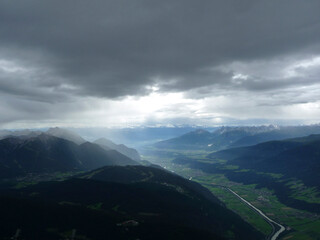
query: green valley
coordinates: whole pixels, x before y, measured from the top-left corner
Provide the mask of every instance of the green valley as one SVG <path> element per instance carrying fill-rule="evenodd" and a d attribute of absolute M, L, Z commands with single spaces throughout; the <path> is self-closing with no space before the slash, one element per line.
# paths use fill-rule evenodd
<path fill-rule="evenodd" d="M 243 183 L 239 177 L 245 174 L 249 177 L 256 176 L 263 177 L 277 184 L 285 185 L 292 190 L 290 197 L 296 199 L 309 203 L 319 203 L 320 199 L 319 191 L 315 188 L 308 187 L 304 185 L 298 179 L 284 179 L 283 175 L 269 172 L 254 171 L 250 169 L 246 169 L 233 164 L 229 164 L 227 160 L 221 159 L 211 159 L 206 157 L 209 153 L 201 150 L 197 151 L 169 150 L 161 149 L 149 149 L 143 157 L 143 158 L 151 162 L 156 163 L 190 180 L 198 182 L 207 188 L 217 197 L 230 209 L 238 214 L 245 220 L 266 236 L 272 231 L 271 226 L 257 213 L 243 203 L 228 191 L 218 186 L 225 186 L 230 188 L 263 212 L 272 219 L 286 226 L 286 232 L 279 238 L 284 240 L 289 239 L 295 240 L 302 239 L 316 239 L 320 238 L 320 231 L 316 230 L 320 228 L 320 215 L 312 212 L 291 207 L 282 202 L 268 183 L 263 184 L 247 182 Z M 152 150 L 156 150 L 156 154 L 152 154 Z"/>

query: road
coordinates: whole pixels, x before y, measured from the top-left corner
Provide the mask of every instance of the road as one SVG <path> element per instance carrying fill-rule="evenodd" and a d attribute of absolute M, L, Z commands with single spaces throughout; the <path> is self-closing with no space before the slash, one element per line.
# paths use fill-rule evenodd
<path fill-rule="evenodd" d="M 219 187 L 221 187 L 228 190 L 251 208 L 259 214 L 272 226 L 273 230 L 271 234 L 267 237 L 267 240 L 276 240 L 279 236 L 281 233 L 285 231 L 285 227 L 271 219 L 267 216 L 259 209 L 254 206 L 249 202 L 240 196 L 235 192 L 229 188 L 224 186 L 219 185 Z M 277 228 L 277 232 L 276 230 Z"/>

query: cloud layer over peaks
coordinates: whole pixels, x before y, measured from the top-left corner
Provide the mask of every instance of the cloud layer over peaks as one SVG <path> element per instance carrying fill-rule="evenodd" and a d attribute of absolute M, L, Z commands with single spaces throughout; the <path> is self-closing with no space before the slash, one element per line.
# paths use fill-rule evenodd
<path fill-rule="evenodd" d="M 254 100 L 254 107 L 313 103 L 318 96 L 318 92 L 309 92 L 309 88 L 319 88 L 320 60 L 320 2 L 316 0 L 305 1 L 295 0 L 278 1 L 234 0 L 203 0 L 199 1 L 183 0 L 165 0 L 161 1 L 145 0 L 128 1 L 124 0 L 82 0 L 50 1 L 34 0 L 27 1 L 5 0 L 0 2 L 0 100 L 5 103 L 0 108 L 9 114 L 0 118 L 0 123 L 24 120 L 37 117 L 47 121 L 66 121 L 82 111 L 85 116 L 88 103 L 92 101 L 99 106 L 107 101 L 105 112 L 112 101 L 121 101 L 130 97 L 139 98 L 156 92 L 160 94 L 181 93 L 188 99 L 208 101 L 213 97 L 223 96 L 244 106 L 243 94 Z M 177 117 L 191 111 L 180 106 Z M 238 118 L 237 114 L 222 111 L 218 114 Z M 70 116 L 66 113 L 51 113 L 60 109 L 69 112 Z M 292 100 L 292 91 L 298 95 L 296 100 Z M 209 108 L 205 108 L 208 114 L 215 115 Z M 25 113 L 21 113 L 21 108 L 29 110 Z M 170 108 L 169 104 L 160 111 Z"/>

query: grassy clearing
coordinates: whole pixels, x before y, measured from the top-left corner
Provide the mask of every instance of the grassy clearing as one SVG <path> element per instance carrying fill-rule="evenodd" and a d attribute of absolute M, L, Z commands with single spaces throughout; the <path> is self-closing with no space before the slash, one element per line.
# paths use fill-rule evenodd
<path fill-rule="evenodd" d="M 308 187 L 304 185 L 302 181 L 295 179 L 293 179 L 290 181 L 285 185 L 289 186 L 292 191 L 291 197 L 310 203 L 316 203 L 320 204 L 320 194 L 319 190 L 315 187 Z"/>

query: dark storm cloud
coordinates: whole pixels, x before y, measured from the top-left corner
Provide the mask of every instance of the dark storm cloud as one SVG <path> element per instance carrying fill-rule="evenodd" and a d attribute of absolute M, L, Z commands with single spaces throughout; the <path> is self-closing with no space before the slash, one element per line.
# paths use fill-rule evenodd
<path fill-rule="evenodd" d="M 14 85 L 10 88 L 8 81 L 0 87 L 9 89 L 15 94 L 35 95 L 45 99 L 38 91 L 53 91 L 77 95 L 87 95 L 114 98 L 129 95 L 142 95 L 150 91 L 145 87 L 157 84 L 161 91 L 183 91 L 201 87 L 217 85 L 228 88 L 238 88 L 239 84 L 232 81 L 232 72 L 213 71 L 209 69 L 236 61 L 253 61 L 297 54 L 306 56 L 319 53 L 320 25 L 320 2 L 316 0 L 303 1 L 299 0 L 276 1 L 244 0 L 223 0 L 219 1 L 205 0 L 198 1 L 184 0 L 165 0 L 161 1 L 145 0 L 102 0 L 28 1 L 3 0 L 0 4 L 0 58 L 28 67 L 37 69 L 32 76 L 39 79 L 31 83 L 30 92 L 22 92 Z M 252 91 L 260 91 L 266 89 L 283 87 L 302 82 L 300 81 L 276 81 L 268 82 L 250 78 L 240 87 Z M 53 98 L 60 99 L 60 95 L 48 94 Z M 66 83 L 70 88 L 65 89 Z"/>

